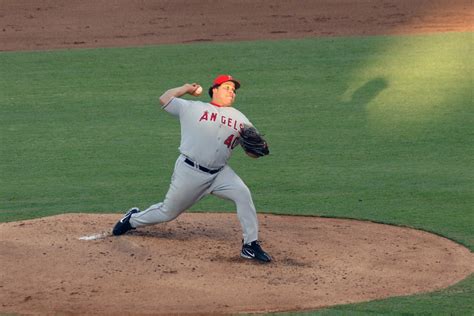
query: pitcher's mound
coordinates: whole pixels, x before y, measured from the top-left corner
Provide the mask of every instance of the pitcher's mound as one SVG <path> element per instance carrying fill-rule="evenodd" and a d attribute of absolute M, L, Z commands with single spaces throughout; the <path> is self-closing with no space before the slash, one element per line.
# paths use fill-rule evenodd
<path fill-rule="evenodd" d="M 275 258 L 271 264 L 260 264 L 240 258 L 241 236 L 240 225 L 235 214 L 197 213 L 186 213 L 173 222 L 139 229 L 120 237 L 110 236 L 111 228 L 122 215 L 71 214 L 26 221 L 0 224 L 0 262 L 2 273 L 0 288 L 1 305 L 0 313 L 67 314 L 208 314 L 283 311 L 318 308 L 329 305 L 350 303 L 437 290 L 458 282 L 473 272 L 474 256 L 469 250 L 449 240 L 421 231 L 366 222 L 310 217 L 259 215 L 262 247 Z"/>

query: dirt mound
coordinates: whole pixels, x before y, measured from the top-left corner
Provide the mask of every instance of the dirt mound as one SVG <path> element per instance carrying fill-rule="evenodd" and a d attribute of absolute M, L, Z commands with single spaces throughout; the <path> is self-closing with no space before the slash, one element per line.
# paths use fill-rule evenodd
<path fill-rule="evenodd" d="M 0 313 L 57 314 L 171 314 L 176 313 L 207 314 L 300 310 L 437 290 L 458 282 L 473 272 L 474 256 L 470 251 L 449 240 L 421 231 L 366 222 L 308 217 L 260 215 L 262 245 L 275 259 L 270 265 L 259 264 L 239 257 L 241 235 L 240 226 L 235 214 L 187 213 L 172 222 L 140 229 L 119 237 L 110 236 L 110 229 L 121 215 L 70 214 L 25 221 L 0 224 L 1 305 Z"/>

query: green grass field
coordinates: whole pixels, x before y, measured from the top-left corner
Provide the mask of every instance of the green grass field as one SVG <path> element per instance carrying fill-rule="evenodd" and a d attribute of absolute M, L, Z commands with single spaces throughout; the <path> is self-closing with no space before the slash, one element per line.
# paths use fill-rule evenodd
<path fill-rule="evenodd" d="M 474 131 L 472 33 L 449 33 L 423 36 L 386 36 L 208 44 L 154 46 L 139 48 L 105 49 L 42 52 L 0 53 L 0 222 L 12 221 L 68 212 L 120 213 L 131 206 L 145 207 L 162 199 L 167 190 L 179 143 L 179 123 L 159 108 L 157 98 L 167 89 L 188 82 L 197 82 L 207 87 L 218 73 L 231 73 L 243 82 L 235 106 L 247 115 L 269 140 L 272 155 L 263 159 L 251 160 L 238 149 L 230 163 L 251 188 L 258 211 L 270 213 L 354 218 L 419 228 L 450 238 L 474 251 Z M 440 292 L 337 307 L 326 310 L 299 314 L 473 314 L 474 279 L 472 275 L 467 280 Z M 209 197 L 197 204 L 191 211 L 235 211 L 231 203 Z"/>

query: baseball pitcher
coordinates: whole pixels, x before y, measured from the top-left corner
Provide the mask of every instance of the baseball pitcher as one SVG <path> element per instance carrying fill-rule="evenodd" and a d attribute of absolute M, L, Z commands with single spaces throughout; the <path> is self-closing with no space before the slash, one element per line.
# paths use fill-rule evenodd
<path fill-rule="evenodd" d="M 168 90 L 159 97 L 162 108 L 180 121 L 181 131 L 180 154 L 175 164 L 170 186 L 164 200 L 142 211 L 135 207 L 129 210 L 113 229 L 113 234 L 117 236 L 139 227 L 170 221 L 174 219 L 206 195 L 211 194 L 221 198 L 234 201 L 243 233 L 242 257 L 263 262 L 271 262 L 271 257 L 261 247 L 258 240 L 258 222 L 255 208 L 249 189 L 237 174 L 227 164 L 235 147 L 240 144 L 249 156 L 256 158 L 269 154 L 267 143 L 243 113 L 232 107 L 236 97 L 236 90 L 240 88 L 240 82 L 229 75 L 218 75 L 208 91 L 211 98 L 211 103 L 181 99 L 185 95 L 199 96 L 202 92 L 202 87 L 197 84 L 188 84 Z"/>

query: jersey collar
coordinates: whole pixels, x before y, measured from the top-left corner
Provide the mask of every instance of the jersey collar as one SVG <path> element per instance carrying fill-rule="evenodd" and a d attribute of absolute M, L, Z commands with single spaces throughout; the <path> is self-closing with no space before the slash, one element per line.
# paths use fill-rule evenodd
<path fill-rule="evenodd" d="M 223 107 L 223 106 L 218 104 L 211 101 L 210 104 L 211 104 L 217 107 Z"/>

